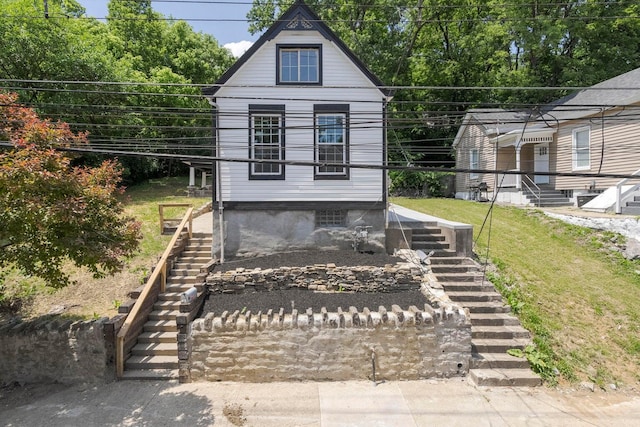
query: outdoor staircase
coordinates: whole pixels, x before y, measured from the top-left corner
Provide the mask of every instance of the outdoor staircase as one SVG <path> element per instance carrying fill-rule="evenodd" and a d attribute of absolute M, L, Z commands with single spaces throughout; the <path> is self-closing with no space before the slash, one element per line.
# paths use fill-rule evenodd
<path fill-rule="evenodd" d="M 640 215 L 640 195 L 634 195 L 632 200 L 627 201 L 623 207 L 621 212 L 622 214 L 631 215 Z"/>
<path fill-rule="evenodd" d="M 549 185 L 539 184 L 540 192 L 535 194 L 527 188 L 523 188 L 523 194 L 532 205 L 540 207 L 549 207 L 572 206 L 573 202 L 560 191 L 556 190 Z"/>
<path fill-rule="evenodd" d="M 178 351 L 177 338 L 178 330 L 176 317 L 180 312 L 181 294 L 196 285 L 196 277 L 200 271 L 200 267 L 211 260 L 211 252 L 212 238 L 211 234 L 194 233 L 188 244 L 177 259 L 168 275 L 165 292 L 160 294 L 144 326 L 143 332 L 139 335 L 137 343 L 132 349 L 130 357 L 126 360 L 123 379 L 147 379 L 151 380 L 172 379 L 178 379 Z"/>
<path fill-rule="evenodd" d="M 510 313 L 510 308 L 502 302 L 502 297 L 490 282 L 484 280 L 478 264 L 470 258 L 456 256 L 436 227 L 427 226 L 426 228 L 412 228 L 412 250 L 434 251 L 433 255 L 429 258 L 432 272 L 451 300 L 468 309 L 470 314 L 472 337 L 472 359 L 470 365 L 470 377 L 479 386 L 537 386 L 541 384 L 541 378 L 532 372 L 526 359 L 512 356 L 506 353 L 510 349 L 524 349 L 531 340 L 529 332 L 521 326 L 519 320 Z"/>

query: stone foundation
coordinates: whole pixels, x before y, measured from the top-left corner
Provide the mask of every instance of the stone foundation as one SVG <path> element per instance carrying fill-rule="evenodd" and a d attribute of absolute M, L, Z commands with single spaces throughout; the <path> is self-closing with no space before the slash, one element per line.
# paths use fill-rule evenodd
<path fill-rule="evenodd" d="M 249 257 L 296 250 L 353 250 L 356 226 L 369 226 L 367 240 L 359 243 L 358 250 L 385 253 L 385 221 L 384 210 L 349 210 L 343 227 L 316 227 L 315 210 L 270 210 L 264 209 L 244 210 L 224 209 L 225 257 Z M 219 230 L 219 220 L 217 210 L 214 214 L 214 230 Z M 220 248 L 220 243 L 217 231 L 214 235 L 214 248 Z"/>
<path fill-rule="evenodd" d="M 456 305 L 434 309 L 426 305 L 423 310 L 412 306 L 408 311 L 394 305 L 390 311 L 382 307 L 378 311 L 320 312 L 293 312 L 285 314 L 283 309 L 254 314 L 207 314 L 204 318 L 193 321 L 187 341 L 190 352 L 188 381 L 235 381 L 258 382 L 304 380 L 323 380 L 338 381 L 372 379 L 375 371 L 376 380 L 407 380 L 464 375 L 468 372 L 471 352 L 471 327 L 465 312 Z"/>

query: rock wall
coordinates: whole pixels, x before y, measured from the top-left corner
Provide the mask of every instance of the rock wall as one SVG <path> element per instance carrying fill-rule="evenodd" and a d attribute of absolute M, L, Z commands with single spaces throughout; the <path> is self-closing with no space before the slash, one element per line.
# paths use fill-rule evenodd
<path fill-rule="evenodd" d="M 371 292 L 386 292 L 420 288 L 423 277 L 423 271 L 410 263 L 399 263 L 394 265 L 387 265 L 383 267 L 369 266 L 339 267 L 334 264 L 317 264 L 312 266 L 292 267 L 283 267 L 267 269 L 248 269 L 240 268 L 224 272 L 214 272 L 208 276 L 206 282 L 210 292 L 215 293 L 236 293 L 278 290 L 291 288 L 324 291 Z"/>
<path fill-rule="evenodd" d="M 284 311 L 251 314 L 215 315 L 211 313 L 193 322 L 187 338 L 187 345 L 190 350 L 188 365 L 181 368 L 187 375 L 186 381 L 235 381 L 258 382 L 304 380 L 323 380 L 340 381 L 372 378 L 375 363 L 376 380 L 405 380 L 462 375 L 468 372 L 471 353 L 471 327 L 464 310 L 454 305 L 433 309 L 426 305 L 423 311 L 417 309 L 403 310 L 393 305 L 391 312 L 382 307 L 378 311 L 322 312 L 316 313 L 309 310 L 301 314 L 295 310 L 285 315 Z"/>
<path fill-rule="evenodd" d="M 26 383 L 61 383 L 66 384 L 103 382 L 113 380 L 114 376 L 112 360 L 112 350 L 105 340 L 105 332 L 109 327 L 109 320 L 105 318 L 87 321 L 75 321 L 62 318 L 46 317 L 32 321 L 7 324 L 0 327 L 0 384 L 15 382 Z"/>

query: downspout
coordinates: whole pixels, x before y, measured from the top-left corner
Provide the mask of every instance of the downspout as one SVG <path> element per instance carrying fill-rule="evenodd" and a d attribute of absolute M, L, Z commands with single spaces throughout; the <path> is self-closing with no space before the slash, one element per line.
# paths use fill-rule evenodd
<path fill-rule="evenodd" d="M 383 177 L 383 204 L 385 207 L 385 231 L 388 227 L 389 223 L 389 199 L 388 190 L 389 192 L 388 181 L 389 183 L 388 177 L 389 171 L 387 167 L 388 165 L 388 148 L 387 146 L 388 142 L 387 138 L 388 118 L 388 103 L 386 99 L 384 99 L 383 110 L 383 132 L 382 136 L 383 140 L 383 144 L 382 163 L 384 167 L 382 171 Z"/>
<path fill-rule="evenodd" d="M 224 264 L 224 222 L 221 177 L 221 170 L 219 157 L 220 149 L 219 124 L 219 108 L 214 98 L 209 98 L 208 100 L 213 109 L 213 129 L 214 127 L 213 138 L 214 142 L 213 147 L 214 152 L 213 155 L 214 159 L 212 162 L 212 178 L 215 181 L 212 186 L 212 206 L 215 206 L 217 200 L 218 205 L 219 241 L 220 241 L 220 263 Z M 215 253 L 215 249 L 212 242 L 212 258 Z M 212 231 L 216 222 L 212 218 Z"/>

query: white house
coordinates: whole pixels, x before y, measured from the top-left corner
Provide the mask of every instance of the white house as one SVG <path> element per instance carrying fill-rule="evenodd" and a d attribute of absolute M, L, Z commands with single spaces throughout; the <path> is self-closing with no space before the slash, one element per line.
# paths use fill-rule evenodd
<path fill-rule="evenodd" d="M 386 196 L 386 172 L 379 167 L 386 163 L 385 108 L 390 98 L 380 82 L 348 48 L 304 2 L 297 0 L 213 86 L 202 91 L 213 107 L 217 154 L 222 160 L 216 163 L 214 228 L 219 227 L 224 237 L 225 256 L 247 256 L 278 251 L 313 249 L 352 249 L 355 243 L 358 250 L 384 252 L 384 239 Z"/>

